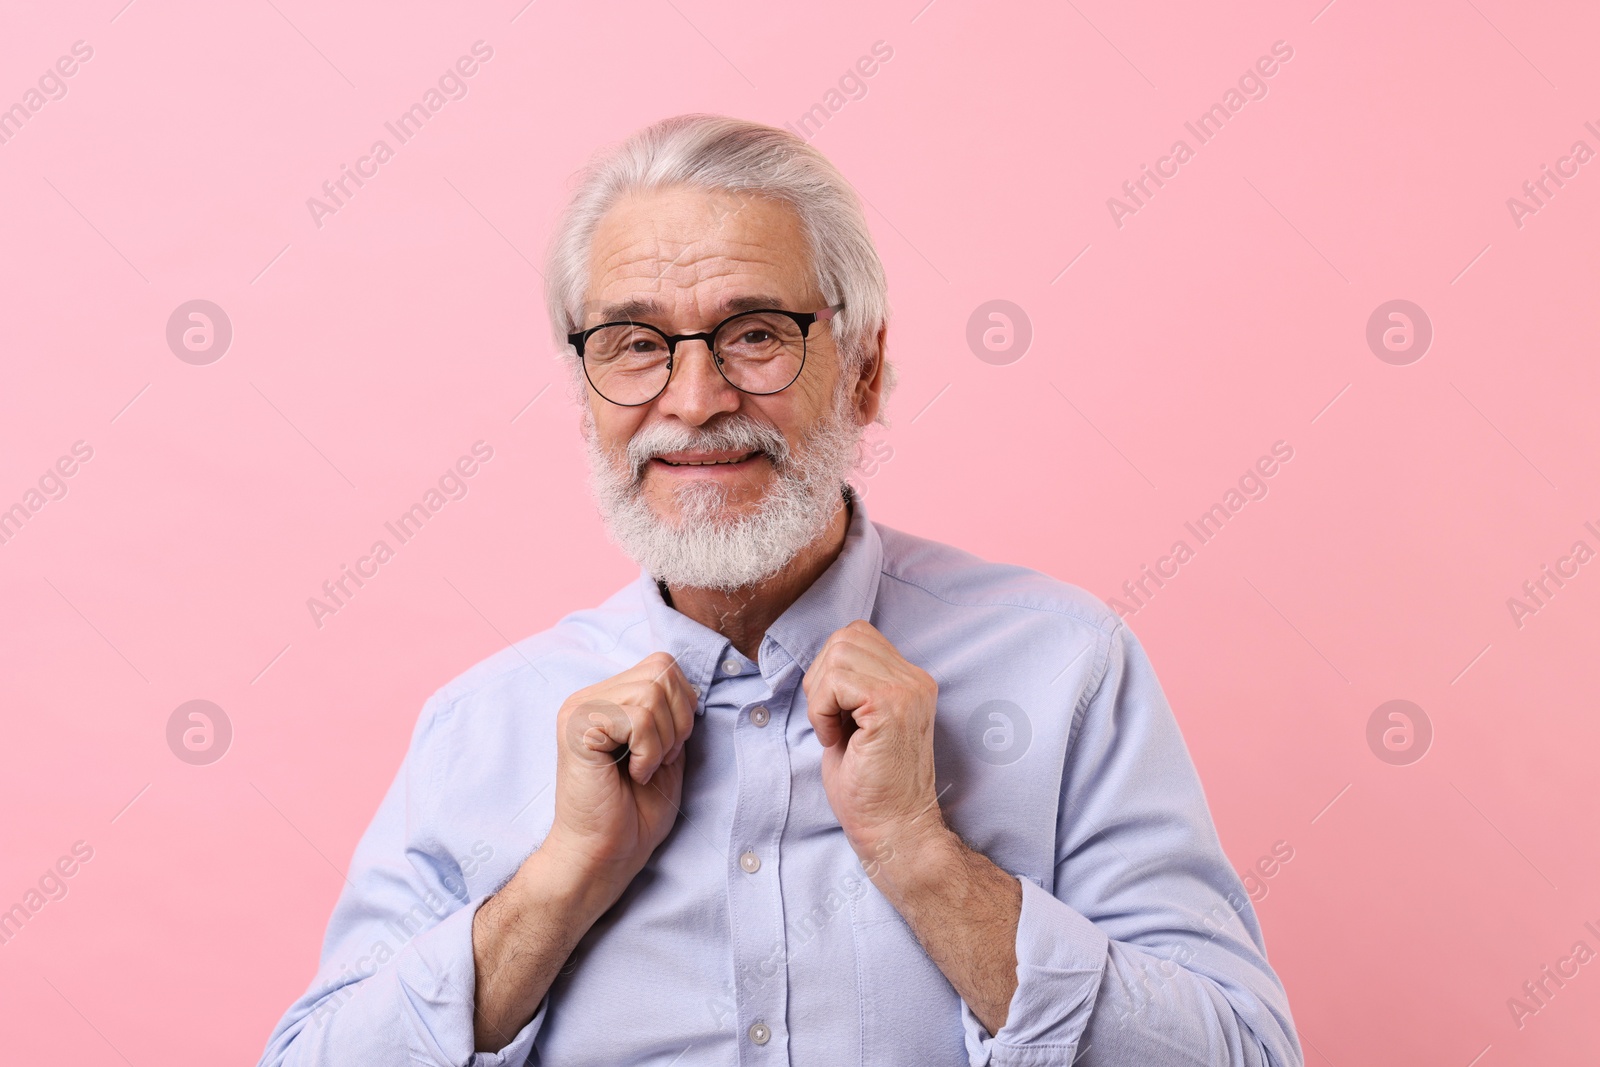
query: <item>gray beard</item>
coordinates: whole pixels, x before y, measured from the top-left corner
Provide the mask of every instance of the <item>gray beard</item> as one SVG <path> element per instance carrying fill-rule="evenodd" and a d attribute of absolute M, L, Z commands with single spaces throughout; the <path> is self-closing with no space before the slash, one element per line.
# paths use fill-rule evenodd
<path fill-rule="evenodd" d="M 726 416 L 698 429 L 679 424 L 642 429 L 628 444 L 625 453 L 614 458 L 598 442 L 592 415 L 584 407 L 583 428 L 590 468 L 590 485 L 611 540 L 655 578 L 671 586 L 732 591 L 771 578 L 826 531 L 837 509 L 843 505 L 842 487 L 857 464 L 863 430 L 854 417 L 848 383 L 842 382 L 830 411 L 795 450 L 778 431 L 745 415 Z M 693 449 L 763 452 L 771 462 L 775 473 L 755 511 L 733 519 L 727 515 L 732 496 L 725 487 L 706 481 L 680 485 L 674 492 L 680 518 L 674 523 L 659 516 L 643 495 L 642 474 L 651 456 Z"/>

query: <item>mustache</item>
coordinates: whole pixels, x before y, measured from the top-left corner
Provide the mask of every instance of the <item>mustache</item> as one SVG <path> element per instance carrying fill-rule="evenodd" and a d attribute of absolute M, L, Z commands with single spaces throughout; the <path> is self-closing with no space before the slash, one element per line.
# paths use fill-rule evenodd
<path fill-rule="evenodd" d="M 624 457 L 634 478 L 639 479 L 649 461 L 661 455 L 690 450 L 758 452 L 764 454 L 780 469 L 790 458 L 790 444 L 779 431 L 746 415 L 729 415 L 713 423 L 700 427 L 692 427 L 681 424 L 657 424 L 640 429 L 628 442 Z"/>

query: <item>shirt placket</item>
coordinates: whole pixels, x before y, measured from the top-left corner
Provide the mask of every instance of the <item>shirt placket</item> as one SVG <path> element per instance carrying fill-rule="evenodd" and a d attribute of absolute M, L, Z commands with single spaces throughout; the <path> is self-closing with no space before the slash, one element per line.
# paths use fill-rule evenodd
<path fill-rule="evenodd" d="M 753 666 L 726 652 L 716 671 L 742 700 L 734 728 L 738 780 L 729 851 L 728 892 L 736 979 L 737 1031 L 740 1064 L 755 1067 L 788 1063 L 788 950 L 780 877 L 780 841 L 788 811 L 790 774 L 785 729 L 789 700 L 774 693 Z M 743 668 L 737 677 L 726 668 Z"/>

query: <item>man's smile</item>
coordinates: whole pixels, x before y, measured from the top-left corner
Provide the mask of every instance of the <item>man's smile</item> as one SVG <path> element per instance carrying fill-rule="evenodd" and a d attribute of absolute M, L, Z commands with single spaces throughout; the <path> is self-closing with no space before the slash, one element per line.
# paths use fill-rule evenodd
<path fill-rule="evenodd" d="M 756 461 L 767 457 L 759 450 L 738 451 L 686 451 L 669 453 L 654 457 L 650 463 L 683 470 L 694 468 L 716 473 L 742 471 Z"/>

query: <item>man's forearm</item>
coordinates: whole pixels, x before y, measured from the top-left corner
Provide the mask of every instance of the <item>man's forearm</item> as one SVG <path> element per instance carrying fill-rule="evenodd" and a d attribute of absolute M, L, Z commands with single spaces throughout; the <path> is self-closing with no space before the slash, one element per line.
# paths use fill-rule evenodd
<path fill-rule="evenodd" d="M 528 1023 L 580 939 L 617 896 L 604 889 L 597 879 L 584 879 L 552 854 L 534 852 L 505 886 L 482 904 L 474 917 L 472 935 L 475 970 L 474 1015 L 475 1049 L 480 1052 L 499 1051 Z"/>
<path fill-rule="evenodd" d="M 880 846 L 868 869 L 873 881 L 906 920 L 926 952 L 992 1037 L 1006 1024 L 1017 987 L 1017 942 L 1023 896 L 1022 883 L 941 827 Z M 1193 1058 L 1210 1049 L 1214 1062 L 1235 1067 L 1278 1067 L 1305 1062 L 1295 1057 L 1291 1038 L 1282 1042 L 1277 1021 L 1259 1001 L 1252 1014 L 1244 1015 L 1219 990 L 1215 980 L 1190 970 L 1210 940 L 1197 939 L 1163 953 L 1111 942 L 1107 966 L 1115 973 L 1100 986 L 1091 1021 L 1082 1035 L 1082 1049 L 1094 1045 L 1115 1062 L 1163 1062 L 1174 1056 Z"/>
<path fill-rule="evenodd" d="M 941 827 L 915 843 L 903 841 L 900 846 L 882 850 L 872 880 L 907 921 L 926 952 L 992 1036 L 1005 1024 L 1016 985 L 1016 939 L 1023 895 L 1019 881 L 967 846 L 952 832 Z"/>

